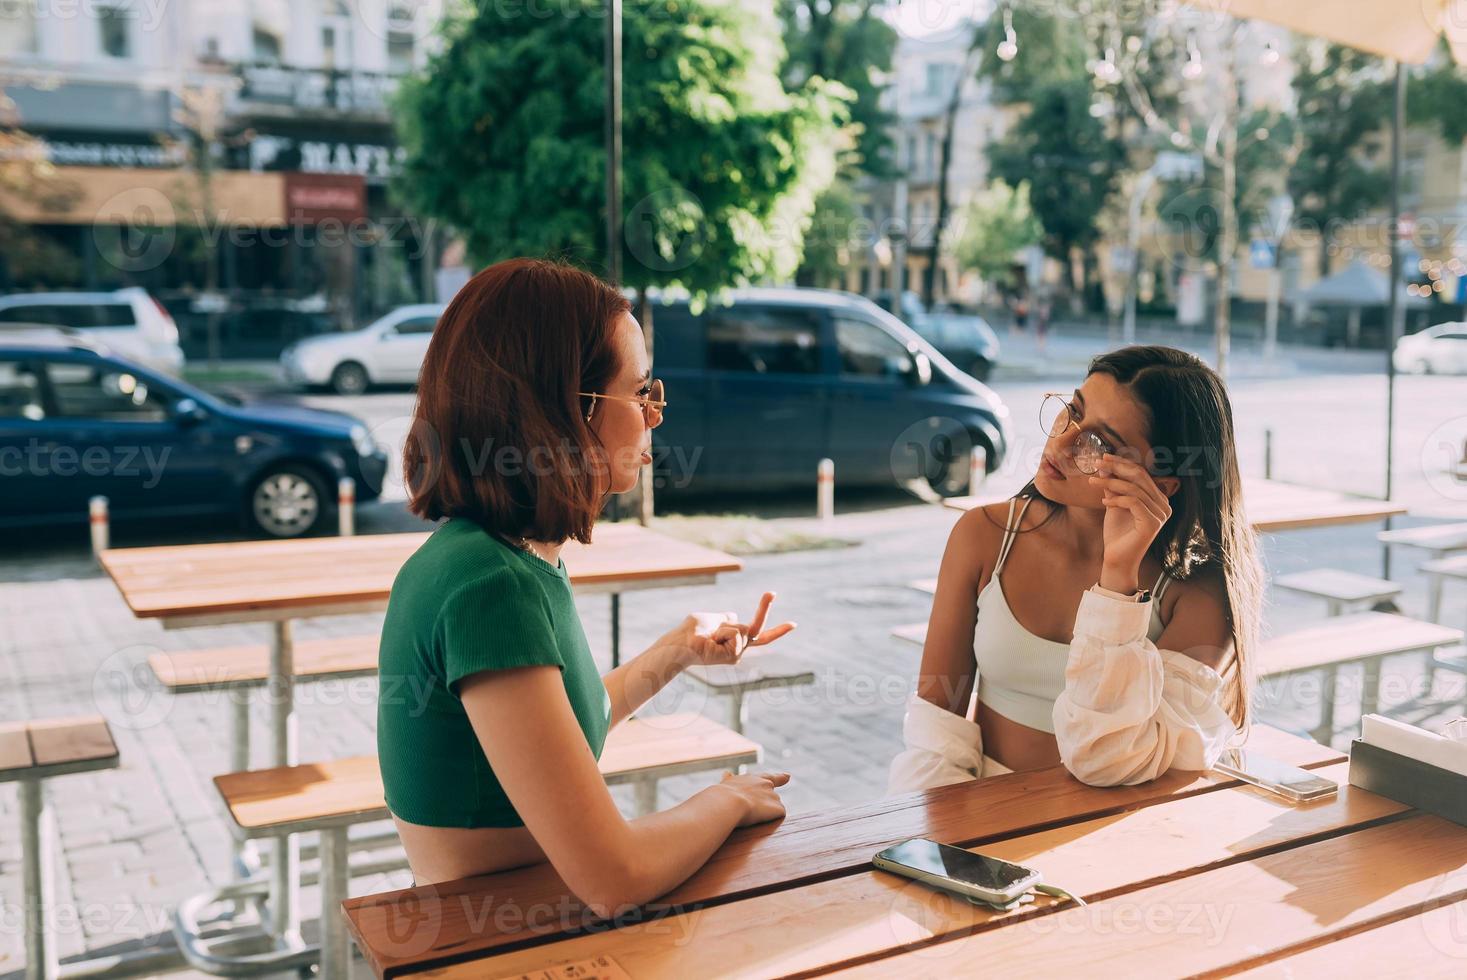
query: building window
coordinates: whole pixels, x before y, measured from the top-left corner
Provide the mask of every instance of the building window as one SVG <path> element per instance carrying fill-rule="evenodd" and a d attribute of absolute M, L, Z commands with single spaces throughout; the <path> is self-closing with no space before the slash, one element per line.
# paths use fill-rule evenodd
<path fill-rule="evenodd" d="M 389 70 L 396 73 L 405 73 L 411 71 L 415 65 L 415 46 L 413 34 L 403 31 L 389 31 L 387 38 L 387 57 Z"/>
<path fill-rule="evenodd" d="M 252 54 L 254 62 L 262 64 L 277 65 L 281 63 L 281 43 L 279 38 L 274 34 L 257 26 L 253 29 L 252 38 Z"/>
<path fill-rule="evenodd" d="M 121 5 L 101 5 L 96 8 L 99 33 L 99 44 L 103 54 L 113 58 L 123 59 L 131 57 L 130 32 L 130 11 Z"/>
<path fill-rule="evenodd" d="M 336 68 L 336 57 L 337 35 L 334 26 L 326 26 L 321 29 L 322 66 L 329 70 Z"/>
<path fill-rule="evenodd" d="M 0 16 L 0 57 L 30 54 L 36 54 L 38 50 L 38 41 L 33 3 L 28 0 L 22 0 L 6 5 L 4 16 Z"/>

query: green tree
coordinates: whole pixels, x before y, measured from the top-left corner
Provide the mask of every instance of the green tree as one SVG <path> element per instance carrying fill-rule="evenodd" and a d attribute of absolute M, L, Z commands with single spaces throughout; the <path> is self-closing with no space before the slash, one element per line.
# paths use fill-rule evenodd
<path fill-rule="evenodd" d="M 840 160 L 842 175 L 852 179 L 861 172 L 881 179 L 894 176 L 890 132 L 894 116 L 881 105 L 897 42 L 897 32 L 880 16 L 885 4 L 879 0 L 777 0 L 787 55 L 780 73 L 788 91 L 797 91 L 811 78 L 837 81 L 850 89 L 854 96 L 849 112 L 853 144 Z"/>
<path fill-rule="evenodd" d="M 854 232 L 862 226 L 857 192 L 849 181 L 838 177 L 817 199 L 810 227 L 804 237 L 803 257 L 795 280 L 799 285 L 841 288 L 845 271 L 849 266 L 851 249 L 865 246 Z"/>
<path fill-rule="evenodd" d="M 835 177 L 836 134 L 846 122 L 850 92 L 837 83 L 812 78 L 796 94 L 785 91 L 778 74 L 785 55 L 772 5 L 721 0 L 627 0 L 624 15 L 624 282 L 642 292 L 653 286 L 686 288 L 699 300 L 723 288 L 794 275 L 816 196 Z M 403 84 L 394 110 L 405 155 L 396 190 L 417 211 L 458 228 L 475 263 L 487 263 L 513 255 L 557 253 L 589 265 L 600 265 L 604 242 L 603 18 L 600 0 L 565 0 L 554 17 L 531 15 L 520 7 L 485 4 L 446 22 L 444 43 L 423 74 Z"/>
<path fill-rule="evenodd" d="M 1086 78 L 1063 78 L 1038 84 L 1029 94 L 1030 110 L 1003 139 L 988 149 L 992 175 L 1012 185 L 1029 182 L 1031 208 L 1044 229 L 1044 251 L 1072 270 L 1076 251 L 1086 256 L 1081 279 L 1071 275 L 1071 289 L 1083 296 L 1094 266 L 1093 250 L 1100 237 L 1099 219 L 1114 191 L 1127 162 L 1125 147 L 1109 133 L 1104 121 L 1091 114 L 1092 89 Z"/>
<path fill-rule="evenodd" d="M 1351 220 L 1384 203 L 1389 190 L 1389 172 L 1374 161 L 1382 149 L 1391 110 L 1390 88 L 1385 82 L 1380 58 L 1332 43 L 1300 45 L 1296 57 L 1294 84 L 1301 149 L 1288 175 L 1287 186 L 1296 203 L 1295 224 L 1320 230 L 1319 265 L 1322 275 L 1329 273 L 1329 229 L 1335 222 Z"/>
<path fill-rule="evenodd" d="M 970 202 L 963 214 L 963 230 L 956 249 L 956 255 L 961 267 L 978 272 L 987 282 L 999 286 L 1006 286 L 1012 283 L 1016 253 L 1043 241 L 1044 229 L 1031 208 L 1029 183 L 1023 181 L 1014 188 L 1000 180 L 992 183 Z"/>

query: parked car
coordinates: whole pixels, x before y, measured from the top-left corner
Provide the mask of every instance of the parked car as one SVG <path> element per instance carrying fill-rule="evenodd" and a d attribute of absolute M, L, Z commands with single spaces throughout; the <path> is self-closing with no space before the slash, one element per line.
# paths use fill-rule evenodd
<path fill-rule="evenodd" d="M 888 485 L 923 478 L 941 495 L 967 491 L 972 445 L 985 449 L 989 473 L 1000 465 L 1010 443 L 1007 408 L 992 390 L 962 371 L 918 333 L 870 301 L 854 294 L 814 289 L 754 288 L 733 292 L 730 305 L 714 305 L 695 315 L 685 300 L 657 301 L 653 309 L 654 373 L 665 382 L 669 406 L 662 425 L 653 431 L 656 484 L 665 489 L 716 490 L 812 486 L 820 459 L 834 460 L 837 485 Z"/>
<path fill-rule="evenodd" d="M 281 363 L 286 381 L 299 386 L 328 386 L 340 394 L 361 394 L 375 384 L 409 384 L 416 383 L 435 324 L 447 304 L 416 304 L 397 308 L 361 330 L 310 337 L 292 344 L 281 353 Z"/>
<path fill-rule="evenodd" d="M 49 336 L 0 332 L 0 527 L 50 522 L 85 522 L 92 495 L 107 496 L 113 518 L 122 520 L 190 514 L 238 515 L 255 532 L 274 537 L 295 537 L 315 531 L 333 513 L 338 479 L 349 476 L 356 482 L 356 500 L 367 501 L 379 496 L 388 460 L 361 422 L 346 414 L 218 397 L 104 350 L 89 341 L 57 331 Z"/>
<path fill-rule="evenodd" d="M 986 382 L 999 358 L 999 340 L 991 325 L 980 316 L 949 311 L 927 310 L 918 295 L 912 291 L 903 291 L 900 311 L 894 310 L 889 290 L 876 293 L 877 304 L 900 318 L 936 347 L 951 361 L 973 377 Z"/>
<path fill-rule="evenodd" d="M 175 322 L 167 310 L 142 288 L 130 287 L 108 292 L 57 292 L 12 294 L 0 298 L 0 324 L 34 324 L 73 329 L 104 344 L 110 349 L 148 367 L 176 376 L 182 371 L 184 359 Z"/>
<path fill-rule="evenodd" d="M 1400 338 L 1393 354 L 1396 371 L 1417 374 L 1450 374 L 1467 373 L 1467 321 L 1439 324 Z"/>

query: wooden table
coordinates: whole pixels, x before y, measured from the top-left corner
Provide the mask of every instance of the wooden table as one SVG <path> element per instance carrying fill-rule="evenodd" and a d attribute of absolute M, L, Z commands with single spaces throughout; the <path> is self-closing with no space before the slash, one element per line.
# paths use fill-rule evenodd
<path fill-rule="evenodd" d="M 19 791 L 21 868 L 26 956 L 25 973 L 27 980 L 43 980 L 56 974 L 56 957 L 46 940 L 51 929 L 54 897 L 49 879 L 50 860 L 48 839 L 50 822 L 43 782 L 61 775 L 115 768 L 119 765 L 119 754 L 106 720 L 100 716 L 77 717 L 0 724 L 0 783 L 17 781 Z"/>
<path fill-rule="evenodd" d="M 1459 553 L 1467 549 L 1467 523 L 1445 524 L 1381 532 L 1377 536 L 1382 543 L 1389 546 L 1411 547 L 1426 551 L 1431 558 L 1420 567 L 1429 579 L 1427 618 L 1435 622 L 1440 619 L 1443 579 L 1449 577 L 1467 578 L 1467 568 L 1462 564 L 1467 558 Z"/>
<path fill-rule="evenodd" d="M 973 975 L 981 964 L 1010 963 L 1027 974 L 1104 962 L 1118 975 L 1176 975 L 1277 962 L 1336 936 L 1357 942 L 1364 931 L 1431 913 L 1438 905 L 1467 901 L 1467 857 L 1467 828 L 1412 812 L 1398 803 L 1348 787 L 1345 760 L 1330 748 L 1258 727 L 1249 747 L 1325 773 L 1343 785 L 1335 800 L 1298 807 L 1216 774 L 1172 772 L 1147 785 L 1101 789 L 1084 786 L 1060 768 L 994 777 L 737 830 L 702 869 L 657 903 L 609 922 L 589 918 L 550 868 L 541 866 L 353 899 L 343 903 L 349 929 L 378 977 L 762 977 L 841 972 L 919 976 Z M 1027 864 L 1092 903 L 1083 909 L 1046 897 L 1010 913 L 991 912 L 870 867 L 871 856 L 884 846 L 919 835 Z M 1440 956 L 1422 975 L 1460 971 L 1463 960 Z"/>
<path fill-rule="evenodd" d="M 1244 478 L 1244 503 L 1251 525 L 1260 533 L 1371 522 L 1407 513 L 1407 508 L 1391 502 L 1256 478 Z M 1008 498 L 980 495 L 971 497 L 954 497 L 943 500 L 945 506 L 964 511 Z"/>
<path fill-rule="evenodd" d="M 271 623 L 270 676 L 265 690 L 271 705 L 272 767 L 297 763 L 292 624 L 297 619 L 385 610 L 394 579 L 404 562 L 428 538 L 425 532 L 245 542 L 105 550 L 99 559 L 136 617 L 158 619 L 166 629 L 257 622 Z M 719 573 L 741 570 L 738 558 L 627 523 L 606 523 L 596 527 L 592 546 L 569 541 L 561 554 L 576 592 L 611 594 L 614 655 L 618 641 L 620 592 L 715 582 Z M 271 903 L 275 935 L 292 935 L 299 930 L 294 904 L 297 841 L 285 835 L 276 840 Z"/>

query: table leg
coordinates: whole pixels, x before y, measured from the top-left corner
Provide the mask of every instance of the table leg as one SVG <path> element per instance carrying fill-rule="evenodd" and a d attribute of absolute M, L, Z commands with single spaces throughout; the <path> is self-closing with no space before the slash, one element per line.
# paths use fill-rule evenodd
<path fill-rule="evenodd" d="M 1428 594 L 1428 606 L 1427 617 L 1428 621 L 1435 623 L 1440 621 L 1444 579 L 1443 575 L 1429 573 Z"/>
<path fill-rule="evenodd" d="M 1362 663 L 1362 672 L 1361 716 L 1377 713 L 1378 707 L 1380 677 L 1382 668 L 1382 662 L 1380 658 Z"/>
<path fill-rule="evenodd" d="M 37 779 L 23 779 L 18 784 L 21 819 L 22 881 L 23 893 L 25 938 L 25 980 L 49 980 L 57 974 L 54 951 L 47 948 L 49 902 L 50 898 L 52 842 L 50 835 L 50 814 L 45 800 L 43 782 Z"/>
<path fill-rule="evenodd" d="M 612 668 L 620 666 L 620 647 L 619 638 L 620 616 L 620 594 L 614 592 L 610 595 L 611 641 Z"/>
<path fill-rule="evenodd" d="M 318 975 L 321 980 L 347 980 L 350 952 L 340 904 L 347 898 L 348 868 L 348 853 L 347 831 L 344 827 L 321 831 L 320 846 L 322 901 L 320 921 L 320 966 Z"/>
<path fill-rule="evenodd" d="M 297 734 L 293 700 L 294 684 L 292 624 L 288 619 L 273 623 L 268 694 L 272 701 L 272 766 L 292 765 L 296 762 Z M 299 937 L 298 886 L 299 842 L 296 835 L 275 837 L 270 890 L 271 930 L 278 941 L 288 944 L 297 942 Z"/>
<path fill-rule="evenodd" d="M 747 717 L 747 713 L 744 694 L 740 691 L 729 696 L 729 725 L 732 730 L 740 734 L 744 734 L 744 727 Z"/>
<path fill-rule="evenodd" d="M 634 782 L 634 797 L 635 815 L 641 817 L 657 811 L 658 798 L 658 779 L 650 777 L 645 777 Z"/>
<path fill-rule="evenodd" d="M 1320 723 L 1312 734 L 1316 742 L 1327 746 L 1331 744 L 1334 731 L 1335 695 L 1337 668 L 1328 666 L 1322 673 Z"/>
<path fill-rule="evenodd" d="M 230 772 L 241 772 L 250 769 L 250 736 L 249 732 L 250 696 L 248 690 L 236 689 L 225 692 L 231 700 L 230 756 Z M 235 876 L 237 880 L 248 877 L 252 842 L 242 841 L 236 838 L 233 842 Z M 240 910 L 242 903 L 236 902 L 236 911 Z"/>

